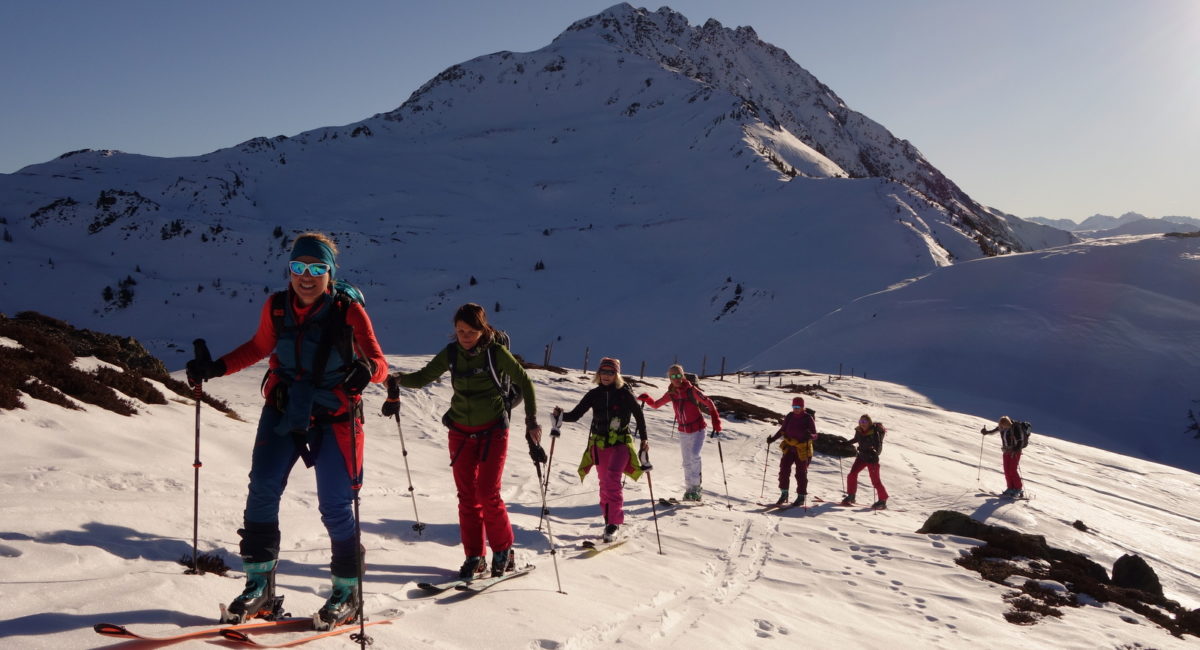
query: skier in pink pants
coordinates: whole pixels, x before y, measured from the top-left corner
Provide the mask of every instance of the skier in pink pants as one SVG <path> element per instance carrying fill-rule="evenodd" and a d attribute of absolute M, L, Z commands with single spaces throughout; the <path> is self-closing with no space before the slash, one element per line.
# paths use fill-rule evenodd
<path fill-rule="evenodd" d="M 566 422 L 577 422 L 590 409 L 593 415 L 588 442 L 579 467 L 579 474 L 582 481 L 593 466 L 597 469 L 601 510 L 605 524 L 603 541 L 612 541 L 624 521 L 622 473 L 636 480 L 640 478 L 642 471 L 637 452 L 633 446 L 629 425 L 631 417 L 635 419 L 642 450 L 648 449 L 644 416 L 633 394 L 620 375 L 620 360 L 605 357 L 601 360 L 594 380 L 597 386 L 586 394 L 575 408 L 567 413 L 555 406 L 554 415 L 562 414 Z"/>

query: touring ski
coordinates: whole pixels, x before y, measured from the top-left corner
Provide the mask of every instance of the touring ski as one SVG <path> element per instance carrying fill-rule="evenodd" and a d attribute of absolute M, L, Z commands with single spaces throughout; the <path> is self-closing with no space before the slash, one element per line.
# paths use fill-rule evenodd
<path fill-rule="evenodd" d="M 663 507 L 694 506 L 702 505 L 704 501 L 681 501 L 673 497 L 671 498 L 658 498 L 658 504 Z"/>
<path fill-rule="evenodd" d="M 520 577 L 529 573 L 536 568 L 535 565 L 527 565 L 495 577 L 488 577 L 476 579 L 465 584 L 456 586 L 455 589 L 468 592 L 475 593 L 481 592 L 495 585 L 510 579 Z"/>
<path fill-rule="evenodd" d="M 626 543 L 627 539 L 621 539 L 608 542 L 596 542 L 591 540 L 587 540 L 581 543 L 581 548 L 584 550 L 583 557 L 592 557 L 602 552 L 619 546 Z"/>
<path fill-rule="evenodd" d="M 992 492 L 984 492 L 975 495 L 979 497 L 991 497 L 1002 500 L 1013 501 L 1029 501 L 1032 497 L 1027 493 L 1019 497 L 1014 497 Z"/>
<path fill-rule="evenodd" d="M 168 642 L 179 641 L 206 636 L 213 636 L 221 633 L 225 630 L 248 630 L 272 628 L 286 626 L 299 626 L 306 623 L 311 624 L 311 618 L 285 618 L 272 621 L 260 620 L 234 625 L 225 624 L 166 635 L 149 635 L 132 631 L 124 626 L 106 623 L 94 624 L 94 631 L 105 636 L 120 638 L 159 642 Z"/>
<path fill-rule="evenodd" d="M 424 591 L 434 594 L 440 593 L 466 585 L 478 578 L 471 579 L 455 579 L 439 583 L 420 582 L 417 586 Z"/>
<path fill-rule="evenodd" d="M 221 635 L 225 640 L 250 646 L 269 648 L 280 648 L 291 647 L 319 639 L 358 631 L 363 626 L 367 627 L 377 625 L 391 623 L 394 619 L 389 618 L 375 621 L 369 621 L 361 625 L 357 621 L 333 628 L 329 630 L 310 634 L 278 643 L 264 643 L 257 641 L 240 629 L 232 629 L 228 628 L 221 630 Z M 311 624 L 312 618 L 305 619 Z"/>

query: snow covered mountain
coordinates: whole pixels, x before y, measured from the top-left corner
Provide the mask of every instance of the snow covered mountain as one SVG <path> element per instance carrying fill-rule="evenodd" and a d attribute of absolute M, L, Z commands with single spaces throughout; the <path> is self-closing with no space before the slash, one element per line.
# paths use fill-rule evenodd
<path fill-rule="evenodd" d="M 609 354 L 656 375 L 676 359 L 695 371 L 794 365 L 830 372 L 863 341 L 841 338 L 818 359 L 797 359 L 822 343 L 785 351 L 777 343 L 860 299 L 996 252 L 1037 250 L 1076 242 L 1071 234 L 1029 223 L 973 201 L 908 143 L 844 104 L 833 91 L 747 27 L 728 29 L 711 20 L 697 27 L 666 7 L 654 12 L 622 4 L 575 23 L 543 49 L 526 53 L 499 52 L 449 67 L 397 108 L 353 124 L 251 141 L 199 157 L 162 159 L 110 151 L 80 151 L 0 177 L 0 310 L 34 310 L 81 326 L 135 336 L 174 368 L 183 367 L 193 338 L 205 338 L 218 355 L 250 337 L 266 294 L 282 286 L 284 256 L 293 234 L 310 228 L 333 232 L 343 250 L 341 276 L 362 287 L 383 348 L 390 353 L 427 354 L 445 343 L 454 306 L 470 301 L 483 303 L 525 357 L 576 366 Z M 985 294 L 1012 281 L 1015 266 L 991 265 L 962 290 Z M 987 322 L 983 311 L 944 337 L 946 346 Z M 1192 400 L 1175 394 L 1163 421 L 1182 419 Z M 1009 399 L 1018 412 L 1020 392 L 1001 386 L 980 396 Z M 1019 341 L 997 336 L 995 353 L 1008 356 Z M 1041 360 L 1028 356 L 1022 377 L 1039 378 Z M 872 335 L 905 338 L 898 323 Z M 1096 410 L 1074 414 L 1092 423 Z M 1050 326 L 1048 337 L 1068 331 Z"/>
<path fill-rule="evenodd" d="M 1200 237 L 1143 236 L 1099 240 L 1035 252 L 979 260 L 940 269 L 920 278 L 862 298 L 807 326 L 751 362 L 787 366 L 802 360 L 812 368 L 853 368 L 869 377 L 901 381 L 948 408 L 998 417 L 1006 413 L 1059 437 L 1200 472 L 1200 445 L 1187 434 L 1188 412 L 1199 398 L 1192 380 L 1200 370 L 1200 304 L 1195 287 L 1200 286 Z"/>
<path fill-rule="evenodd" d="M 1032 501 L 1009 503 L 986 494 L 1003 485 L 996 439 L 977 433 L 991 419 L 941 408 L 916 391 L 893 383 L 846 378 L 807 395 L 822 432 L 845 435 L 864 411 L 889 426 L 882 462 L 890 510 L 833 507 L 846 465 L 819 453 L 809 473 L 812 507 L 773 514 L 759 512 L 754 502 L 774 498 L 778 451 L 763 442 L 776 425 L 727 417 L 721 454 L 711 440 L 703 451 L 706 505 L 654 512 L 650 496 L 679 496 L 682 478 L 668 409 L 647 411 L 654 470 L 652 487 L 645 479 L 627 482 L 625 544 L 592 558 L 577 547 L 602 529 L 594 476 L 580 485 L 575 466 L 585 444 L 586 423 L 565 426 L 548 471 L 551 536 L 537 529 L 541 500 L 537 476 L 522 448 L 511 447 L 502 493 L 511 513 L 519 556 L 539 567 L 530 575 L 473 597 L 423 594 L 415 583 L 446 578 L 461 562 L 455 496 L 440 417 L 449 400 L 448 381 L 403 394 L 403 446 L 394 422 L 377 415 L 384 393 L 375 385 L 366 393 L 366 471 L 361 510 L 367 561 L 364 604 L 372 620 L 398 616 L 394 624 L 367 628 L 377 648 L 728 648 L 809 646 L 814 639 L 843 648 L 1194 648 L 1197 633 L 1173 636 L 1141 612 L 1068 581 L 994 575 L 991 581 L 958 562 L 983 545 L 978 539 L 947 533 L 916 533 L 933 511 L 949 510 L 1045 539 L 1050 546 L 1084 554 L 1107 574 L 1122 555 L 1137 554 L 1156 572 L 1165 597 L 1200 616 L 1194 550 L 1200 527 L 1194 474 L 1045 436 L 1035 436 L 1021 465 Z M 0 646 L 32 650 L 128 646 L 96 635 L 91 626 L 105 621 L 154 635 L 214 625 L 218 607 L 243 589 L 237 550 L 262 366 L 207 383 L 204 388 L 233 407 L 240 419 L 202 408 L 200 470 L 194 470 L 195 409 L 154 381 L 167 400 L 138 406 L 130 418 L 84 404 L 76 411 L 25 397 L 26 408 L 0 411 L 5 452 L 0 458 L 0 507 L 7 517 L 0 538 Z M 318 516 L 314 475 L 298 463 L 282 501 L 279 591 L 293 615 L 309 615 L 328 595 L 328 539 Z M 775 377 L 702 381 L 705 391 L 780 412 L 795 395 Z M 586 374 L 532 370 L 541 413 L 574 405 L 591 385 Z M 193 513 L 198 516 L 198 551 L 218 555 L 235 570 L 227 575 L 185 575 L 177 560 L 192 557 Z M 1024 557 L 989 564 L 1029 573 L 1046 569 L 1047 560 Z M 393 367 L 413 371 L 429 357 L 392 356 Z M 356 647 L 343 637 L 305 645 L 314 648 Z M 87 372 L 110 366 L 94 358 L 80 358 L 74 365 Z M 255 633 L 270 644 L 296 634 Z M 813 382 L 816 378 L 792 373 L 785 384 Z M 209 638 L 172 647 L 212 648 Z M 411 529 L 417 512 L 426 529 L 420 537 Z M 644 390 L 662 391 L 666 381 L 655 378 Z M 21 345 L 0 336 L 0 351 Z"/>
<path fill-rule="evenodd" d="M 36 309 L 76 323 L 129 332 L 160 353 L 197 335 L 231 345 L 247 331 L 265 288 L 276 285 L 282 252 L 293 233 L 310 227 L 333 231 L 346 250 L 344 275 L 364 286 L 389 347 L 412 351 L 427 349 L 444 332 L 449 306 L 472 299 L 505 312 L 498 321 L 516 331 L 517 349 L 532 355 L 562 336 L 574 356 L 588 346 L 620 349 L 659 366 L 679 355 L 726 357 L 735 365 L 792 328 L 787 323 L 812 319 L 855 297 L 947 263 L 980 257 L 985 250 L 1032 249 L 1008 225 L 973 202 L 909 145 L 848 107 L 829 89 L 748 28 L 727 29 L 712 21 L 696 28 L 667 8 L 651 12 L 622 4 L 573 25 L 550 45 L 532 53 L 495 53 L 447 69 L 396 110 L 344 127 L 321 128 L 292 137 L 261 138 L 196 158 L 159 159 L 110 151 L 80 151 L 0 177 L 0 212 L 15 252 L 5 262 L 30 280 L 0 285 L 0 300 L 7 310 Z M 798 292 L 797 278 L 812 277 L 872 249 L 871 268 Z M 671 321 L 690 323 L 685 334 L 664 324 L 659 301 L 664 293 L 679 297 Z M 644 335 L 635 337 L 595 318 L 619 308 L 620 323 L 633 323 Z M 635 281 L 651 273 L 658 280 L 647 287 Z M 607 282 L 593 282 L 602 268 Z"/>

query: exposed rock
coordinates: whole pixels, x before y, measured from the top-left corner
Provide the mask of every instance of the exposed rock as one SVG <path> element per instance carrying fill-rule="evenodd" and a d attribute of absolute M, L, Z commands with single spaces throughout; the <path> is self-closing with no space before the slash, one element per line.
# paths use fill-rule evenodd
<path fill-rule="evenodd" d="M 1121 587 L 1136 589 L 1159 596 L 1163 596 L 1162 586 L 1155 571 L 1140 556 L 1125 554 L 1114 563 L 1112 574 L 1112 583 Z"/>

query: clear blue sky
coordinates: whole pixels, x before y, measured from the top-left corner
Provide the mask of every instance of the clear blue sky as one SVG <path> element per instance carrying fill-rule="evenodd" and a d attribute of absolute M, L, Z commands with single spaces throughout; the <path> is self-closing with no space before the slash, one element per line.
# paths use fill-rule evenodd
<path fill-rule="evenodd" d="M 1016 214 L 1081 220 L 1093 214 L 1200 215 L 1200 0 L 779 0 L 676 0 L 667 4 L 698 25 L 712 16 L 729 28 L 747 24 L 838 93 L 848 104 L 908 140 L 977 200 Z M 355 0 L 339 3 L 292 0 L 178 2 L 164 0 L 4 0 L 0 13 L 0 174 L 79 148 L 110 149 L 160 156 L 198 155 L 258 136 L 284 135 L 356 121 L 397 107 L 421 84 L 450 65 L 499 50 L 526 51 L 541 48 L 573 22 L 615 4 L 610 0 Z"/>

